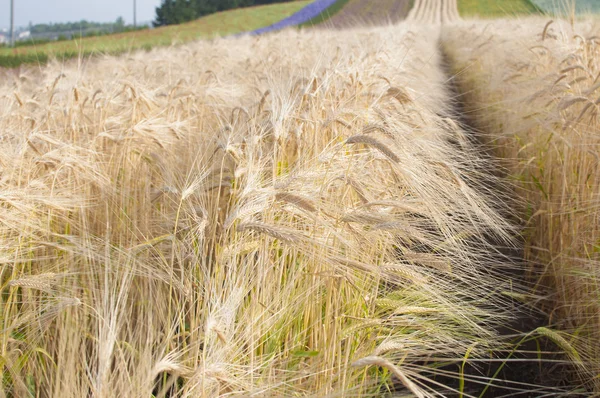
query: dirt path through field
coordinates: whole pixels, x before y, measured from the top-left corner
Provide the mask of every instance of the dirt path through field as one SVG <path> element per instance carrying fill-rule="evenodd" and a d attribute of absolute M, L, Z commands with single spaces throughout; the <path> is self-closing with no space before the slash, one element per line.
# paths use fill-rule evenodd
<path fill-rule="evenodd" d="M 347 5 L 330 19 L 323 24 L 328 27 L 345 28 L 360 25 L 379 25 L 389 23 L 395 23 L 405 19 L 410 10 L 410 0 L 350 0 Z"/>

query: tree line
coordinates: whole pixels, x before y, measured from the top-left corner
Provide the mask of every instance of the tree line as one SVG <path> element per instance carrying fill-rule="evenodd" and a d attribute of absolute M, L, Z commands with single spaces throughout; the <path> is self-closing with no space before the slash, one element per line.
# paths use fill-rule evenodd
<path fill-rule="evenodd" d="M 161 5 L 156 8 L 156 19 L 152 22 L 155 27 L 174 24 L 178 24 L 196 19 L 208 14 L 231 9 L 256 5 L 286 2 L 293 0 L 162 0 Z"/>
<path fill-rule="evenodd" d="M 37 24 L 34 25 L 30 24 L 29 29 L 32 34 L 59 33 L 74 31 L 86 31 L 90 30 L 103 31 L 118 32 L 124 30 L 125 26 L 124 19 L 120 17 L 114 22 L 104 23 L 92 22 L 84 20 L 76 22 Z"/>

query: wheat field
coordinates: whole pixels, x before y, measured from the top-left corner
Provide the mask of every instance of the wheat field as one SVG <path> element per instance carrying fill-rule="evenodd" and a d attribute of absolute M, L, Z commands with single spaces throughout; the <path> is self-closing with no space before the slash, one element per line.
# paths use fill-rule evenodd
<path fill-rule="evenodd" d="M 513 181 L 521 218 L 530 279 L 534 284 L 530 294 L 543 299 L 530 300 L 546 310 L 551 325 L 558 329 L 565 344 L 561 344 L 580 374 L 582 383 L 592 385 L 595 391 L 600 391 L 600 349 L 600 292 L 599 288 L 600 250 L 599 214 L 600 210 L 598 108 L 597 92 L 600 73 L 599 22 L 594 19 L 564 21 L 541 18 L 532 18 L 521 21 L 500 21 L 489 24 L 467 22 L 446 31 L 446 46 L 474 119 L 507 167 L 507 178 Z M 474 39 L 467 44 L 462 38 L 467 34 Z"/>
<path fill-rule="evenodd" d="M 267 37 L 221 40 L 67 65 L 53 64 L 40 71 L 31 70 L 2 83 L 2 195 L 3 363 L 10 372 L 4 387 L 18 393 L 47 391 L 51 396 L 147 396 L 154 393 L 199 396 L 250 394 L 278 396 L 309 393 L 316 396 L 377 394 L 390 379 L 389 373 L 351 365 L 365 357 L 392 359 L 412 390 L 430 394 L 424 362 L 433 354 L 460 360 L 468 347 L 495 348 L 494 325 L 507 316 L 499 290 L 511 288 L 493 272 L 494 249 L 482 235 L 491 234 L 509 243 L 511 227 L 499 215 L 484 182 L 486 168 L 459 127 L 444 115 L 448 107 L 434 39 L 439 29 L 399 26 L 347 32 L 341 42 L 337 33 L 287 32 Z M 283 43 L 294 43 L 298 52 Z"/>
<path fill-rule="evenodd" d="M 508 381 L 508 394 L 568 395 L 583 384 L 593 393 L 598 372 L 598 260 L 597 101 L 593 98 L 598 86 L 597 22 L 536 19 L 490 22 L 460 20 L 456 1 L 417 0 L 406 21 L 374 27 L 288 30 L 267 35 L 220 38 L 117 56 L 93 57 L 4 72 L 0 84 L 0 356 L 2 397 L 261 397 L 496 396 L 502 367 L 511 362 L 536 368 L 570 364 L 580 375 L 570 386 L 541 385 L 541 380 Z M 560 357 L 547 362 L 542 347 L 529 360 L 515 357 L 523 342 L 547 337 Z M 549 318 L 545 326 L 519 330 L 515 325 L 528 316 L 523 309 Z"/>

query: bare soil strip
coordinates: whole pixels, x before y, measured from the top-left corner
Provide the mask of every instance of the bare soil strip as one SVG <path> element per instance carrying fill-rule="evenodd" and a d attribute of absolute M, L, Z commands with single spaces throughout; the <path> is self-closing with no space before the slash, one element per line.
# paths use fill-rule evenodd
<path fill-rule="evenodd" d="M 336 14 L 324 24 L 326 27 L 343 28 L 364 25 L 379 25 L 398 22 L 406 18 L 410 9 L 410 0 L 380 0 L 376 1 L 368 0 L 351 0 L 341 11 Z"/>

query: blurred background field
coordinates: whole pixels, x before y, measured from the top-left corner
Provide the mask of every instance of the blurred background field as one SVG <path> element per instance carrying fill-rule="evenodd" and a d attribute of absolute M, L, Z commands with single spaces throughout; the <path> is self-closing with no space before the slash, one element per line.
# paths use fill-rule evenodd
<path fill-rule="evenodd" d="M 184 43 L 203 38 L 208 38 L 233 34 L 250 31 L 273 24 L 297 12 L 310 3 L 311 0 L 296 1 L 229 10 L 209 15 L 187 23 L 125 33 L 94 37 L 85 37 L 80 39 L 52 42 L 40 45 L 22 46 L 15 48 L 4 47 L 0 49 L 0 67 L 15 67 L 24 63 L 45 63 L 50 58 L 55 57 L 59 59 L 96 54 L 116 54 L 138 49 L 148 49 L 158 46 L 166 46 L 176 43 Z"/>
<path fill-rule="evenodd" d="M 322 22 L 324 27 L 335 27 L 339 28 L 348 27 L 364 24 L 396 23 L 404 19 L 407 15 L 412 5 L 411 0 L 380 0 L 376 2 L 369 0 L 338 0 L 335 5 L 331 7 L 318 18 L 311 21 L 304 25 L 315 25 Z"/>
<path fill-rule="evenodd" d="M 188 42 L 202 38 L 208 38 L 248 32 L 274 24 L 296 13 L 314 1 L 308 0 L 295 0 L 287 2 L 228 10 L 205 16 L 190 22 L 122 33 L 49 42 L 40 44 L 32 40 L 23 40 L 16 48 L 0 47 L 0 67 L 16 67 L 22 64 L 42 64 L 51 59 L 67 59 L 82 56 L 104 54 L 117 54 L 138 49 L 148 50 L 154 47 Z M 317 17 L 299 26 L 309 27 L 321 24 L 325 26 L 346 27 L 360 21 L 368 23 L 397 22 L 405 17 L 413 3 L 411 0 L 390 1 L 384 0 L 375 2 L 368 0 L 338 0 Z M 536 8 L 528 0 L 510 0 L 499 2 L 483 0 L 458 0 L 460 15 L 467 16 L 494 17 L 502 15 L 520 15 L 536 12 Z"/>
<path fill-rule="evenodd" d="M 16 49 L 5 45 L 0 45 L 0 67 L 11 68 L 25 63 L 42 64 L 53 58 L 66 59 L 82 56 L 104 54 L 117 54 L 139 49 L 149 50 L 154 47 L 190 42 L 194 40 L 249 32 L 267 27 L 293 15 L 315 1 L 309 0 L 295 0 L 286 2 L 234 9 L 211 14 L 189 22 L 150 29 L 144 29 L 91 37 L 81 37 L 71 40 L 43 42 L 31 39 L 19 41 Z M 415 0 L 338 0 L 316 17 L 298 26 L 305 28 L 320 25 L 324 27 L 349 27 L 357 23 L 368 24 L 395 23 L 405 18 Z M 501 17 L 515 17 L 566 9 L 565 1 L 549 0 L 505 0 L 501 1 L 481 0 L 457 0 L 458 10 L 462 17 L 492 18 Z M 595 0 L 577 0 L 577 12 L 600 12 L 600 2 Z"/>
<path fill-rule="evenodd" d="M 570 10 L 573 6 L 578 14 L 583 14 L 589 13 L 591 12 L 596 13 L 600 12 L 600 1 L 596 0 L 585 0 L 569 1 L 547 0 L 531 0 L 533 4 L 534 4 L 545 12 L 550 13 L 557 13 L 555 12 L 563 13 Z"/>
<path fill-rule="evenodd" d="M 504 0 L 500 1 L 478 0 L 458 0 L 458 6 L 460 15 L 464 17 L 480 17 L 491 18 L 503 16 L 512 16 L 532 14 L 540 11 L 533 3 L 528 0 Z"/>
<path fill-rule="evenodd" d="M 305 23 L 300 25 L 302 27 L 308 27 L 317 25 L 327 21 L 341 11 L 349 2 L 354 0 L 337 0 L 334 4 L 318 16 Z"/>

